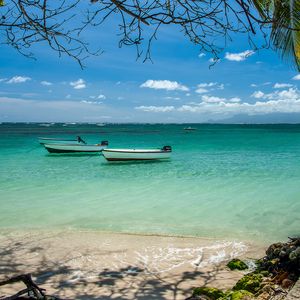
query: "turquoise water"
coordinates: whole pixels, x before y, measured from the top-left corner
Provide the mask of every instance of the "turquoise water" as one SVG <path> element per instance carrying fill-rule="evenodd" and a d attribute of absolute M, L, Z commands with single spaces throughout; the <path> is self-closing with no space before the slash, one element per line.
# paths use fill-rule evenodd
<path fill-rule="evenodd" d="M 191 125 L 198 130 L 187 133 L 183 131 L 184 125 L 112 125 L 98 126 L 94 124 L 53 124 L 47 127 L 42 124 L 0 124 L 0 229 L 85 229 L 124 232 L 201 236 L 223 238 L 231 237 L 255 240 L 276 240 L 299 234 L 300 224 L 300 125 Z M 38 136 L 60 137 L 64 138 L 73 137 L 79 134 L 90 143 L 108 140 L 111 147 L 158 147 L 171 144 L 174 152 L 170 161 L 151 163 L 108 163 L 99 155 L 90 156 L 72 155 L 50 155 L 37 141 Z"/>

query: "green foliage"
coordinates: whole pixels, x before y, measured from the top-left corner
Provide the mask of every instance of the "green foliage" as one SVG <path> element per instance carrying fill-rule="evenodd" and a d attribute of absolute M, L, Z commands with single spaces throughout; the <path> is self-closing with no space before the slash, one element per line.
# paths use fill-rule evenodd
<path fill-rule="evenodd" d="M 4 0 L 0 0 L 0 7 L 5 5 Z"/>
<path fill-rule="evenodd" d="M 208 297 L 213 300 L 241 300 L 245 298 L 254 297 L 253 293 L 250 292 L 246 290 L 233 290 L 235 291 L 230 290 L 225 293 L 220 290 L 216 288 L 202 287 L 198 287 L 200 288 L 195 288 L 193 292 L 193 296 L 199 296 L 203 295 Z"/>
<path fill-rule="evenodd" d="M 228 291 L 227 291 L 223 297 L 218 299 L 219 300 L 243 300 L 245 298 L 251 298 L 255 296 L 250 292 L 245 290 L 232 291 L 230 290 Z"/>
<path fill-rule="evenodd" d="M 248 267 L 242 260 L 238 259 L 232 259 L 232 260 L 228 262 L 227 267 L 231 270 L 244 270 L 248 269 Z"/>
<path fill-rule="evenodd" d="M 268 24 L 272 23 L 271 34 L 271 39 L 275 47 L 280 53 L 283 58 L 289 59 L 293 59 L 296 66 L 300 71 L 300 1 L 296 0 L 284 0 L 280 1 L 276 0 L 252 0 L 255 6 L 264 22 Z"/>
<path fill-rule="evenodd" d="M 271 274 L 267 271 L 263 270 L 264 271 L 260 271 L 260 275 L 261 274 L 265 277 L 267 277 Z"/>
<path fill-rule="evenodd" d="M 202 287 L 198 287 L 193 290 L 193 296 L 205 295 L 206 296 L 212 299 L 212 300 L 216 300 L 220 298 L 225 296 L 225 294 L 220 290 L 216 288 Z"/>
<path fill-rule="evenodd" d="M 230 294 L 230 300 L 241 300 L 245 298 L 246 297 L 254 297 L 254 296 L 251 292 L 244 290 L 238 290 L 240 291 L 235 291 Z"/>
<path fill-rule="evenodd" d="M 248 291 L 252 293 L 255 293 L 260 289 L 262 280 L 263 279 L 263 275 L 259 273 L 249 273 L 241 278 L 236 284 L 233 288 L 233 290 L 244 290 Z"/>

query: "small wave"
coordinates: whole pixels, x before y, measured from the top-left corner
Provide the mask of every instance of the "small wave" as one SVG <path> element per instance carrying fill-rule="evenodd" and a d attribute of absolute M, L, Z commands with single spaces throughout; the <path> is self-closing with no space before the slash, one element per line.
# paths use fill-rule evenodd
<path fill-rule="evenodd" d="M 157 274 L 167 272 L 185 265 L 189 265 L 193 267 L 203 268 L 212 265 L 219 264 L 241 255 L 246 252 L 247 246 L 240 242 L 218 242 L 213 245 L 193 248 L 193 247 L 180 248 L 171 246 L 169 247 L 147 247 L 144 249 L 139 251 L 135 251 L 136 259 L 136 265 L 145 270 L 146 273 L 153 274 Z M 126 255 L 114 257 L 123 265 L 131 265 L 126 256 Z"/>

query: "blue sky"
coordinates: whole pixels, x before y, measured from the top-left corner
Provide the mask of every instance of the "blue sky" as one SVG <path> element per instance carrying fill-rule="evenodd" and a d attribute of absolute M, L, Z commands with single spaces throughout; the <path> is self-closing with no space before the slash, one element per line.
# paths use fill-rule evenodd
<path fill-rule="evenodd" d="M 100 56 L 88 58 L 85 62 L 86 67 L 82 70 L 76 62 L 66 57 L 60 58 L 44 45 L 35 46 L 36 61 L 24 57 L 8 46 L 1 46 L 0 91 L 0 122 L 165 122 L 169 123 L 194 122 L 256 122 L 290 122 L 300 121 L 300 75 L 289 65 L 282 62 L 276 53 L 271 50 L 252 51 L 244 36 L 240 35 L 233 36 L 233 41 L 220 55 L 220 61 L 210 68 L 210 55 L 200 51 L 198 46 L 192 45 L 183 35 L 172 28 L 163 28 L 152 47 L 152 62 L 148 61 L 143 64 L 143 59 L 136 60 L 135 48 L 127 47 L 119 48 L 115 25 L 107 23 L 100 30 L 87 32 L 86 38 L 101 48 L 104 52 Z"/>

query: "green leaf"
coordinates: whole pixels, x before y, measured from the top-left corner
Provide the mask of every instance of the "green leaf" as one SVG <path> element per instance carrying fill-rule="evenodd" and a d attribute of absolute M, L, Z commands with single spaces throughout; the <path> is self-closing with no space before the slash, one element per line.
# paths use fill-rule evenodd
<path fill-rule="evenodd" d="M 259 14 L 264 21 L 272 21 L 271 34 L 271 40 L 273 44 L 276 49 L 284 59 L 292 61 L 296 68 L 300 71 L 300 0 L 252 0 L 253 3 Z"/>

